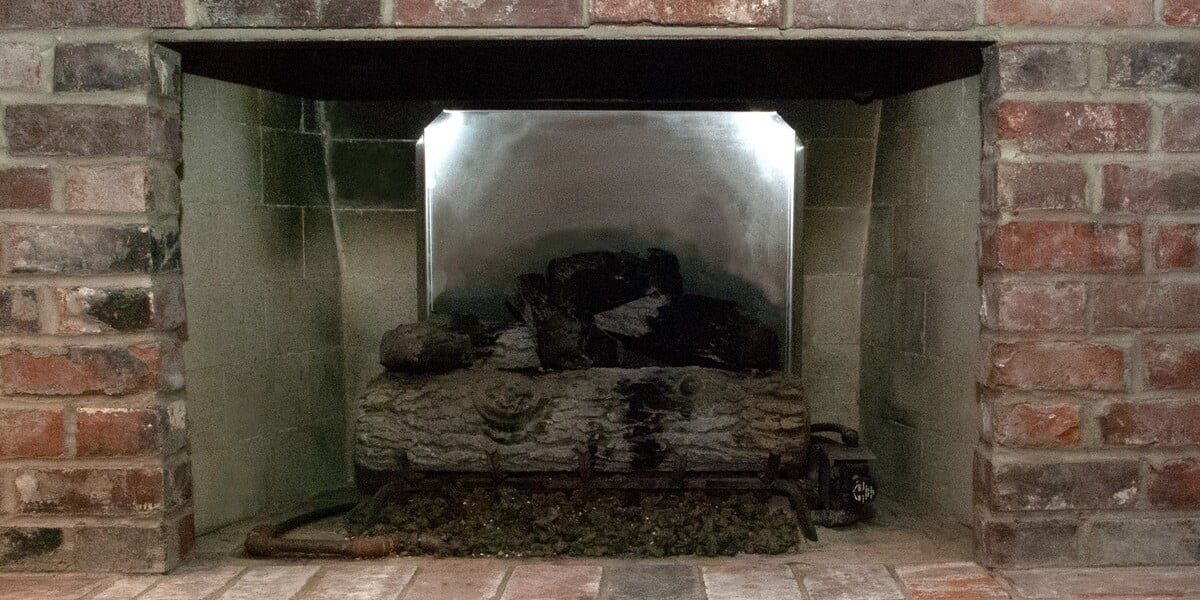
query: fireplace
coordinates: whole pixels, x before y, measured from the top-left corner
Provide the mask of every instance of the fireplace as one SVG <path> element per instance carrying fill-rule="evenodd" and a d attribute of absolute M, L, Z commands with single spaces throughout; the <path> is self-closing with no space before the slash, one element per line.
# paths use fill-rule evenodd
<path fill-rule="evenodd" d="M 544 456 L 574 457 L 585 448 L 582 437 L 543 448 L 537 436 L 493 448 L 441 443 L 469 430 L 407 431 L 426 443 L 397 442 L 393 408 L 363 420 L 362 406 L 394 406 L 404 394 L 378 382 L 381 338 L 396 326 L 454 312 L 510 321 L 504 292 L 521 273 L 545 271 L 547 262 L 581 252 L 664 249 L 678 259 L 686 292 L 734 302 L 777 335 L 779 365 L 803 386 L 805 419 L 858 429 L 883 498 L 965 529 L 971 518 L 971 459 L 977 426 L 973 385 L 977 299 L 976 253 L 979 123 L 978 48 L 964 44 L 899 49 L 873 45 L 792 48 L 743 43 L 692 46 L 511 43 L 395 46 L 366 45 L 340 50 L 342 67 L 298 76 L 285 68 L 313 50 L 283 46 L 183 46 L 196 73 L 185 75 L 182 96 L 184 141 L 183 248 L 190 310 L 188 356 L 191 433 L 198 529 L 207 531 L 261 514 L 284 512 L 401 467 L 486 472 L 490 464 L 573 470 L 578 459 L 521 459 L 533 447 Z M 773 71 L 750 71 L 703 84 L 687 73 L 656 80 L 644 58 L 661 52 L 677 63 L 790 61 L 805 77 L 781 88 Z M 689 459 L 668 452 L 649 461 L 660 470 L 701 470 L 723 451 L 738 460 L 710 463 L 725 471 L 766 469 L 772 450 L 761 446 L 752 460 L 725 440 L 700 438 Z M 509 61 L 556 73 L 566 64 L 619 62 L 639 85 L 599 78 L 548 85 L 534 72 L 517 84 L 479 65 Z M 956 57 L 937 71 L 904 69 L 934 53 Z M 389 88 L 403 78 L 432 82 L 426 90 Z M 251 53 L 263 60 L 255 70 L 228 70 Z M 597 470 L 625 450 L 599 446 Z M 483 75 L 477 82 L 446 76 L 460 67 Z M 474 389 L 462 375 L 441 385 Z M 405 72 L 360 73 L 402 63 Z M 808 434 L 796 431 L 790 447 L 803 448 Z"/>
<path fill-rule="evenodd" d="M 56 3 L 0 14 L 6 28 L 84 27 L 82 37 L 32 28 L 3 41 L 4 135 L 3 319 L 0 535 L 4 569 L 162 570 L 178 563 L 199 533 L 259 515 L 285 513 L 353 487 L 352 415 L 368 381 L 378 373 L 378 341 L 385 331 L 423 317 L 425 234 L 416 174 L 421 130 L 443 111 L 653 111 L 778 113 L 804 144 L 806 194 L 796 216 L 790 352 L 812 419 L 854 426 L 878 460 L 873 471 L 885 500 L 960 526 L 988 565 L 1194 563 L 1195 322 L 1186 308 L 1194 295 L 1194 83 L 1187 3 L 1122 8 L 1096 16 L 1067 7 L 1045 13 L 985 1 L 977 28 L 961 1 L 934 20 L 891 7 L 841 14 L 804 4 L 776 13 L 728 17 L 739 24 L 780 22 L 783 39 L 686 26 L 720 19 L 708 14 L 594 12 L 590 17 L 523 16 L 576 26 L 588 21 L 685 23 L 685 29 L 650 28 L 671 40 L 603 39 L 623 25 L 505 35 L 410 30 L 385 41 L 372 29 L 313 37 L 301 30 L 222 31 L 205 27 L 307 27 L 375 23 L 377 7 L 352 17 L 320 4 L 313 14 L 246 13 L 244 3 L 165 1 L 127 11 L 90 5 L 73 12 Z M 397 9 L 403 23 L 440 26 L 459 18 Z M 107 25 L 145 25 L 154 31 L 101 31 Z M 1087 37 L 1100 25 L 1111 37 Z"/>

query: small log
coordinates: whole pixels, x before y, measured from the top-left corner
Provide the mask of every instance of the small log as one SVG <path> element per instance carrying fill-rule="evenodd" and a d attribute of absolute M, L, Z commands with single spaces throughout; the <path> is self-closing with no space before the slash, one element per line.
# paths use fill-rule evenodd
<path fill-rule="evenodd" d="M 357 413 L 354 459 L 359 468 L 375 471 L 403 470 L 406 466 L 421 470 L 476 472 L 489 470 L 489 462 L 508 472 L 552 472 L 576 470 L 590 442 L 596 449 L 594 469 L 603 472 L 670 471 L 684 463 L 690 471 L 762 471 L 770 453 L 780 454 L 785 466 L 801 463 L 808 439 L 809 416 L 797 378 L 780 373 L 762 374 L 741 373 L 703 367 L 595 368 L 582 371 L 527 373 L 477 366 L 439 374 L 381 376 L 368 385 Z"/>

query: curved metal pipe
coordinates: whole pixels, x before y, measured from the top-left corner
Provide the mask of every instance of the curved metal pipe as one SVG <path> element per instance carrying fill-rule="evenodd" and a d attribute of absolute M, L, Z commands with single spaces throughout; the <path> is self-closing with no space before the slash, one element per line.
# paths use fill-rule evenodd
<path fill-rule="evenodd" d="M 379 558 L 387 556 L 394 552 L 397 546 L 395 535 L 369 536 L 340 540 L 283 538 L 286 533 L 303 525 L 346 512 L 354 508 L 355 504 L 343 504 L 315 510 L 275 524 L 260 525 L 251 530 L 243 544 L 247 554 L 258 557 L 291 556 L 318 557 L 341 557 L 355 559 Z"/>

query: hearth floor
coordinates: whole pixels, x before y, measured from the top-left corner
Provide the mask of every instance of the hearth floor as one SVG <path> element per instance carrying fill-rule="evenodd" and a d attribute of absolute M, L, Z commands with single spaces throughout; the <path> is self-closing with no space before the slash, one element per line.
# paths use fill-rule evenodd
<path fill-rule="evenodd" d="M 970 535 L 966 527 L 942 524 L 912 515 L 884 511 L 873 524 L 836 531 L 820 528 L 821 541 L 796 555 L 719 558 L 686 557 L 663 559 L 446 559 L 403 557 L 365 561 L 252 559 L 242 556 L 239 545 L 253 523 L 237 524 L 201 537 L 189 562 L 166 576 L 125 576 L 109 574 L 0 574 L 0 600 L 317 600 L 955 600 L 1107 598 L 1200 598 L 1200 567 L 1005 570 L 989 572 L 970 561 Z M 308 537 L 336 535 L 338 523 L 332 520 L 310 526 L 301 532 Z"/>
<path fill-rule="evenodd" d="M 766 559 L 748 557 L 707 561 L 674 560 L 586 561 L 511 561 L 487 559 L 387 559 L 359 562 L 195 560 L 166 576 L 129 576 L 94 574 L 0 574 L 0 600 L 212 600 L 621 600 L 910 600 L 1159 599 L 1200 598 L 1200 567 L 1008 570 L 989 573 L 972 562 L 930 563 L 898 565 L 856 564 L 833 567 L 811 567 L 794 556 Z"/>

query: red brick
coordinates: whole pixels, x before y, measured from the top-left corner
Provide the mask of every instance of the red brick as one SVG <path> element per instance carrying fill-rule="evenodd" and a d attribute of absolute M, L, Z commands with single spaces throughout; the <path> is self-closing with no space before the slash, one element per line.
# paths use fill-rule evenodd
<path fill-rule="evenodd" d="M 13 105 L 7 107 L 5 115 L 5 130 L 8 136 L 10 153 L 16 155 L 57 156 L 161 156 L 173 158 L 178 157 L 179 129 L 177 117 L 169 116 L 159 110 L 137 105 Z"/>
<path fill-rule="evenodd" d="M 1080 418 L 1078 406 L 1072 404 L 1048 402 L 1022 402 L 1024 403 L 996 405 L 993 409 L 992 432 L 995 443 L 1002 446 L 1022 448 L 1079 446 L 1080 442 Z"/>
<path fill-rule="evenodd" d="M 980 566 L 973 563 L 946 563 L 942 564 L 908 565 L 896 567 L 895 571 L 902 584 L 906 587 L 912 600 L 998 600 L 1010 598 L 990 574 Z"/>
<path fill-rule="evenodd" d="M 963 30 L 973 26 L 975 19 L 975 4 L 969 0 L 844 0 L 836 3 L 820 0 L 795 0 L 793 26 L 799 28 L 889 29 L 926 30 Z"/>
<path fill-rule="evenodd" d="M 396 0 L 396 24 L 402 26 L 435 27 L 579 27 L 584 25 L 582 3 L 570 0 L 483 0 L 479 2 L 469 2 L 462 0 L 450 2 L 440 2 L 436 0 Z"/>
<path fill-rule="evenodd" d="M 1057 565 L 1072 564 L 1078 561 L 1076 540 L 1080 527 L 1079 521 L 1068 519 L 1055 520 L 1016 520 L 1010 521 L 990 520 L 980 524 L 980 549 L 986 565 L 994 567 L 1039 567 L 1047 565 Z"/>
<path fill-rule="evenodd" d="M 1168 25 L 1186 27 L 1200 27 L 1200 0 L 1164 0 L 1163 15 L 1163 22 Z"/>
<path fill-rule="evenodd" d="M 1103 182 L 1102 203 L 1104 210 L 1116 213 L 1126 212 L 1140 214 L 1190 212 L 1200 211 L 1200 164 L 1165 168 L 1140 168 L 1123 165 L 1106 165 L 1103 169 Z"/>
<path fill-rule="evenodd" d="M 1166 107 L 1164 111 L 1162 145 L 1163 149 L 1169 151 L 1200 151 L 1200 104 L 1173 104 Z"/>
<path fill-rule="evenodd" d="M 14 496 L 17 512 L 28 514 L 127 514 L 157 510 L 163 507 L 163 472 L 159 469 L 103 469 L 81 468 L 49 468 L 45 469 L 20 469 L 13 472 Z"/>
<path fill-rule="evenodd" d="M 1139 462 L 1135 460 L 1104 460 L 1077 462 L 1056 461 L 1049 463 L 1013 463 L 993 465 L 991 509 L 1002 511 L 1109 509 L 1135 506 L 1139 492 Z"/>
<path fill-rule="evenodd" d="M 0 27 L 34 28 L 86 27 L 121 26 L 172 27 L 185 25 L 185 13 L 182 0 L 6 0 L 0 3 Z"/>
<path fill-rule="evenodd" d="M 0 333 L 7 334 L 21 334 L 36 333 L 40 330 L 39 321 L 39 309 L 37 296 L 35 290 L 26 288 L 0 288 Z"/>
<path fill-rule="evenodd" d="M 1085 286 L 1081 283 L 1056 282 L 1050 283 L 1019 281 L 990 282 L 983 286 L 984 323 L 987 327 L 999 330 L 1021 331 L 1082 330 L 1086 324 L 1086 299 Z"/>
<path fill-rule="evenodd" d="M 144 164 L 119 164 L 121 165 L 75 166 L 67 168 L 65 184 L 65 203 L 67 212 L 134 213 L 147 212 L 153 205 L 153 177 L 150 167 Z"/>
<path fill-rule="evenodd" d="M 1012 163 L 1002 162 L 997 165 L 997 203 L 1000 210 L 1008 212 L 1018 213 L 1024 210 L 1061 210 L 1075 211 L 1087 209 L 1086 194 L 1087 176 L 1081 165 L 1066 163 Z"/>
<path fill-rule="evenodd" d="M 0 170 L 0 210 L 14 209 L 35 210 L 47 210 L 51 207 L 52 193 L 50 178 L 48 170 L 40 167 L 26 168 L 17 167 Z"/>
<path fill-rule="evenodd" d="M 495 598 L 504 580 L 506 568 L 501 562 L 455 559 L 430 562 L 419 569 L 410 585 L 407 595 L 413 598 L 428 598 L 432 600 L 438 598 L 453 599 L 464 598 Z"/>
<path fill-rule="evenodd" d="M 62 395 L 73 395 L 93 393 L 117 394 L 143 390 L 154 390 L 158 388 L 159 366 L 159 348 L 149 345 L 128 348 L 96 347 L 46 348 L 14 348 L 0 355 L 0 371 L 4 374 L 3 389 L 7 393 Z"/>
<path fill-rule="evenodd" d="M 41 49 L 34 45 L 16 42 L 0 43 L 0 89 L 11 90 L 37 91 L 43 88 L 43 62 L 41 54 Z"/>
<path fill-rule="evenodd" d="M 1154 341 L 1144 345 L 1141 353 L 1146 375 L 1146 386 L 1150 389 L 1164 390 L 1171 389 L 1200 389 L 1200 345 L 1181 341 Z"/>
<path fill-rule="evenodd" d="M 9 225 L 4 233 L 2 248 L 3 267 L 9 272 L 21 273 L 70 274 L 148 273 L 172 270 L 177 267 L 177 233 L 173 231 L 164 232 L 137 225 L 111 227 L 105 226 Z"/>
<path fill-rule="evenodd" d="M 1163 225 L 1158 228 L 1154 248 L 1155 264 L 1156 268 L 1164 270 L 1183 269 L 1192 269 L 1200 267 L 1200 225 L 1183 224 L 1181 225 Z"/>
<path fill-rule="evenodd" d="M 1019 149 L 1026 152 L 1093 152 L 1138 151 L 1146 149 L 1149 112 L 1145 105 L 1089 102 L 1057 102 L 1006 101 L 999 104 L 999 140 L 1015 142 Z"/>
<path fill-rule="evenodd" d="M 1026 43 L 1022 44 L 1001 44 L 998 49 L 999 71 L 1001 88 L 1010 91 L 1033 91 L 1086 88 L 1088 80 L 1088 55 L 1086 46 L 1073 44 Z"/>
<path fill-rule="evenodd" d="M 1150 505 L 1156 508 L 1175 509 L 1200 509 L 1200 460 L 1193 458 L 1182 458 L 1163 462 L 1159 464 L 1151 464 L 1148 477 L 1147 494 Z"/>
<path fill-rule="evenodd" d="M 1177 42 L 1136 42 L 1111 44 L 1107 49 L 1109 87 L 1122 88 L 1146 88 L 1176 90 L 1200 90 L 1200 44 Z"/>
<path fill-rule="evenodd" d="M 1116 445 L 1153 445 L 1176 446 L 1200 444 L 1200 402 L 1185 400 L 1147 400 L 1134 402 L 1118 402 L 1109 406 L 1099 419 L 1100 432 L 1105 443 Z"/>
<path fill-rule="evenodd" d="M 148 87 L 153 78 L 148 45 L 142 44 L 114 44 L 92 43 L 88 44 L 62 44 L 55 48 L 54 89 L 59 92 L 108 91 Z"/>
<path fill-rule="evenodd" d="M 711 25 L 778 26 L 780 22 L 780 6 L 777 0 L 593 0 L 591 7 L 592 21 L 602 23 L 648 23 L 662 25 Z"/>
<path fill-rule="evenodd" d="M 378 26 L 380 22 L 380 0 L 198 0 L 198 7 L 205 24 L 218 27 L 357 27 Z"/>
<path fill-rule="evenodd" d="M 1190 328 L 1200 326 L 1200 284 L 1193 283 L 1111 282 L 1098 285 L 1096 289 L 1094 315 L 1095 322 L 1098 327 Z"/>
<path fill-rule="evenodd" d="M 1153 0 L 1105 0 L 1098 2 L 1094 0 L 986 0 L 985 15 L 987 24 L 1022 25 L 1102 26 L 1147 25 L 1153 23 Z"/>
<path fill-rule="evenodd" d="M 51 576 L 39 574 L 29 575 L 7 575 L 0 584 L 0 598 L 7 600 L 75 600 L 85 597 L 90 597 L 95 588 L 104 581 L 103 575 L 58 574 Z M 59 530 L 54 545 L 62 545 L 61 530 Z"/>
<path fill-rule="evenodd" d="M 986 381 L 988 385 L 1034 390 L 1124 390 L 1124 354 L 1121 348 L 1104 344 L 1081 342 L 1025 342 L 1000 342 L 993 344 L 988 355 L 988 367 Z"/>
<path fill-rule="evenodd" d="M 1012 222 L 993 228 L 985 227 L 982 236 L 982 266 L 986 268 L 1014 271 L 1116 272 L 1134 273 L 1141 270 L 1142 231 L 1138 224 L 1103 224 L 1083 222 L 1043 221 L 1025 222 Z"/>
<path fill-rule="evenodd" d="M 82 408 L 77 411 L 76 439 L 77 455 L 83 457 L 135 456 L 151 453 L 159 447 L 161 436 L 161 420 L 157 409 L 147 408 Z"/>
<path fill-rule="evenodd" d="M 0 458 L 44 458 L 61 456 L 63 452 L 63 440 L 64 428 L 62 411 L 46 409 L 0 409 Z"/>

